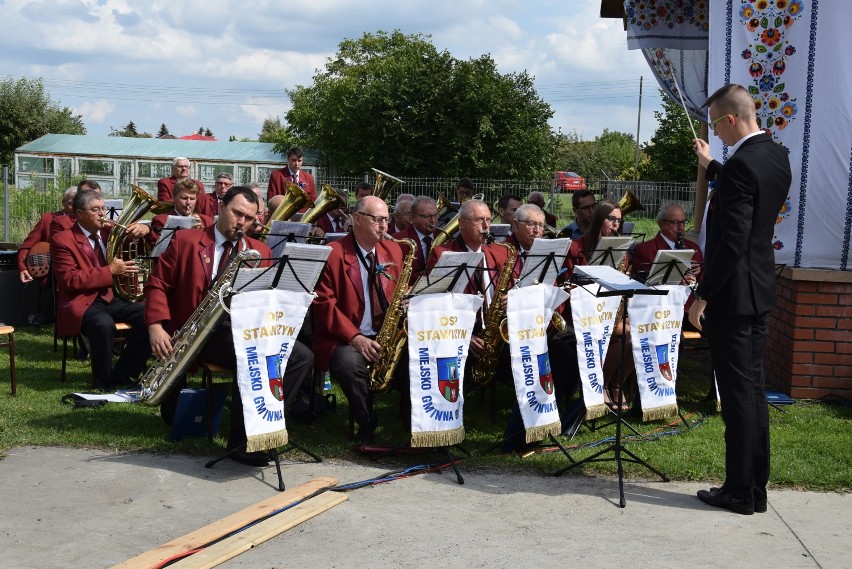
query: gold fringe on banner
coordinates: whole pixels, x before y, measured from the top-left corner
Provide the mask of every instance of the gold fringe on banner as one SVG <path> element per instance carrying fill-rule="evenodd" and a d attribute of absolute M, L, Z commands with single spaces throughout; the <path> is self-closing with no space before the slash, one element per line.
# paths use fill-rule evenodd
<path fill-rule="evenodd" d="M 459 444 L 464 440 L 465 436 L 464 426 L 454 429 L 441 431 L 427 432 L 412 432 L 411 439 L 411 447 L 420 448 L 429 448 L 449 446 Z"/>
<path fill-rule="evenodd" d="M 558 435 L 561 431 L 561 421 L 557 421 L 547 425 L 538 426 L 526 429 L 526 438 L 525 442 L 528 444 L 540 441 L 546 438 L 550 435 Z"/>
<path fill-rule="evenodd" d="M 249 436 L 247 441 L 246 452 L 256 452 L 280 447 L 288 444 L 288 433 L 286 429 L 285 430 L 268 433 L 261 435 L 257 435 Z"/>
<path fill-rule="evenodd" d="M 608 413 L 608 408 L 605 404 L 601 403 L 601 404 L 591 406 L 586 409 L 585 420 L 593 420 L 604 416 Z"/>
<path fill-rule="evenodd" d="M 642 421 L 652 421 L 664 419 L 677 415 L 678 411 L 677 403 L 649 409 L 643 409 Z"/>

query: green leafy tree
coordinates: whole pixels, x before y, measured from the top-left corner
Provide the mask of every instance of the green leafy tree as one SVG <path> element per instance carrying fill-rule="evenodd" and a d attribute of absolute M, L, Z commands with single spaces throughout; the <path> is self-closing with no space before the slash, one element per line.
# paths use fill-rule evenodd
<path fill-rule="evenodd" d="M 660 181 L 691 182 L 696 179 L 697 164 L 692 143 L 693 136 L 688 121 L 692 121 L 694 129 L 698 133 L 700 124 L 698 120 L 687 117 L 682 106 L 663 93 L 663 112 L 655 111 L 655 116 L 659 122 L 657 130 L 645 149 L 649 160 L 640 165 L 641 179 Z"/>
<path fill-rule="evenodd" d="M 311 86 L 299 86 L 287 92 L 293 105 L 285 116 L 290 136 L 276 142 L 276 150 L 282 152 L 294 142 L 321 152 L 328 166 L 340 174 L 359 174 L 372 166 L 396 175 L 455 176 L 546 177 L 555 158 L 556 141 L 547 122 L 553 111 L 538 96 L 527 73 L 502 75 L 488 55 L 465 61 L 456 60 L 448 51 L 438 51 L 425 34 L 404 35 L 399 30 L 389 33 L 382 31 L 339 43 L 337 54 L 315 75 Z"/>
<path fill-rule="evenodd" d="M 134 122 L 131 120 L 126 126 L 119 130 L 112 127 L 109 136 L 114 137 L 124 137 L 147 138 L 152 138 L 152 134 L 147 132 L 139 133 Z"/>
<path fill-rule="evenodd" d="M 604 129 L 603 133 L 592 141 L 583 140 L 577 133 L 573 132 L 561 137 L 559 145 L 557 169 L 573 171 L 588 179 L 625 179 L 625 174 L 631 175 L 630 170 L 634 167 L 635 151 L 635 140 L 632 134 Z"/>
<path fill-rule="evenodd" d="M 157 134 L 157 138 L 161 138 L 170 134 L 168 129 L 165 123 L 161 123 L 160 129 L 159 130 Z"/>
<path fill-rule="evenodd" d="M 287 149 L 297 144 L 297 142 L 282 122 L 279 116 L 265 119 L 262 124 L 261 131 L 258 136 L 258 142 L 271 143 L 276 144 L 276 149 L 280 148 Z"/>
<path fill-rule="evenodd" d="M 46 134 L 85 134 L 86 130 L 80 114 L 74 114 L 69 107 L 61 107 L 59 101 L 54 101 L 46 91 L 40 79 L 32 79 L 8 77 L 0 80 L 0 164 L 13 166 L 14 149 Z"/>

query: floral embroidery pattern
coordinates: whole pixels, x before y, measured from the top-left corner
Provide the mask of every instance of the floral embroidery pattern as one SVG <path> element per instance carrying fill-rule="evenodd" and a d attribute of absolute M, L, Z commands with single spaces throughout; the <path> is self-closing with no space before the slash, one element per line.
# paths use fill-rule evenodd
<path fill-rule="evenodd" d="M 794 25 L 803 12 L 803 0 L 742 0 L 739 15 L 740 20 L 753 37 L 748 47 L 741 52 L 741 56 L 748 64 L 748 73 L 754 83 L 747 88 L 754 98 L 758 126 L 765 129 L 775 138 L 775 132 L 786 128 L 795 118 L 798 112 L 797 100 L 787 92 L 783 78 L 787 65 L 787 60 L 797 53 L 797 48 L 786 41 L 784 31 Z"/>
<path fill-rule="evenodd" d="M 658 26 L 663 26 L 672 29 L 677 25 L 688 24 L 694 25 L 698 31 L 707 32 L 709 29 L 709 2 L 705 0 L 692 1 L 682 0 L 637 0 L 633 2 L 625 3 L 625 12 L 629 23 L 647 31 Z"/>

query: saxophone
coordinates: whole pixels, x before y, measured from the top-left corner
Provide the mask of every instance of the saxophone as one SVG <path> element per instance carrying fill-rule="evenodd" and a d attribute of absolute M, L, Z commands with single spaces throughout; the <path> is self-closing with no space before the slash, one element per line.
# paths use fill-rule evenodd
<path fill-rule="evenodd" d="M 151 406 L 158 406 L 198 355 L 207 339 L 216 329 L 221 322 L 225 312 L 223 297 L 230 292 L 230 285 L 242 261 L 258 261 L 261 257 L 261 253 L 253 248 L 242 251 L 232 260 L 223 274 L 218 276 L 205 297 L 195 310 L 189 319 L 172 337 L 173 353 L 167 360 L 156 361 L 140 380 L 141 389 L 139 397 L 142 403 Z"/>
<path fill-rule="evenodd" d="M 407 341 L 407 328 L 403 322 L 404 312 L 402 304 L 412 270 L 417 243 L 410 239 L 394 239 L 387 235 L 385 237 L 399 244 L 405 243 L 408 248 L 393 296 L 388 306 L 382 326 L 375 339 L 382 347 L 381 355 L 378 361 L 368 366 L 370 373 L 370 390 L 379 393 L 387 391 L 391 386 L 395 370 Z"/>
<path fill-rule="evenodd" d="M 495 245 L 508 248 L 508 260 L 501 269 L 495 287 L 495 292 L 483 321 L 483 334 L 482 338 L 485 348 L 483 354 L 474 361 L 471 370 L 471 380 L 474 385 L 487 385 L 495 374 L 500 353 L 505 342 L 501 330 L 501 323 L 504 319 L 506 311 L 503 305 L 515 263 L 517 252 L 512 245 L 505 243 L 495 243 Z"/>

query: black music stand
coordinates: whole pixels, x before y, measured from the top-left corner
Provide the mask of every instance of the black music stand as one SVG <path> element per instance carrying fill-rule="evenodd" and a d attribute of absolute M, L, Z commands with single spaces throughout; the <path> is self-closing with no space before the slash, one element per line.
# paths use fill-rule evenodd
<path fill-rule="evenodd" d="M 267 286 L 260 288 L 273 289 L 279 288 L 280 281 L 286 270 L 288 274 L 292 276 L 294 281 L 300 285 L 304 291 L 312 293 L 313 285 L 309 288 L 299 276 L 296 269 L 293 265 L 290 257 L 285 250 L 284 254 L 279 259 L 260 259 L 264 260 L 275 260 L 273 266 L 267 268 L 243 284 L 241 290 L 248 288 L 257 281 L 263 282 L 266 275 L 272 275 L 272 279 Z M 298 450 L 309 456 L 317 463 L 322 462 L 321 457 L 302 446 L 289 440 L 287 446 L 281 449 L 275 448 L 267 449 L 266 452 L 269 459 L 274 461 L 278 482 L 278 490 L 283 492 L 286 488 L 283 479 L 281 468 L 280 456 L 294 450 Z M 212 468 L 215 464 L 239 451 L 245 450 L 245 444 L 228 451 L 223 455 L 205 463 L 205 468 Z M 238 269 L 235 273 L 228 292 L 232 296 L 236 291 L 230 290 L 236 281 L 240 270 Z M 319 259 L 305 259 L 299 258 L 298 261 L 325 262 Z M 248 262 L 242 261 L 241 269 L 246 266 Z"/>
<path fill-rule="evenodd" d="M 624 495 L 623 470 L 622 462 L 630 462 L 641 465 L 658 475 L 665 482 L 670 481 L 669 477 L 624 447 L 621 434 L 624 373 L 624 366 L 621 364 L 618 377 L 619 391 L 616 414 L 617 415 L 615 441 L 607 447 L 579 461 L 573 462 L 567 466 L 554 472 L 554 476 L 560 476 L 569 470 L 586 463 L 615 460 L 617 467 L 619 486 L 619 507 L 626 508 L 626 501 Z M 603 279 L 596 279 L 592 276 L 592 281 L 597 284 L 597 291 L 592 293 L 597 297 L 621 296 L 624 304 L 624 318 L 627 318 L 629 299 L 636 295 L 666 295 L 668 291 L 649 288 L 642 284 L 635 281 L 635 286 L 629 285 L 614 287 Z M 621 351 L 621 357 L 623 362 L 626 350 L 626 342 L 622 342 Z M 612 451 L 613 455 L 609 457 L 604 456 Z M 579 273 L 583 267 L 577 267 Z"/>

